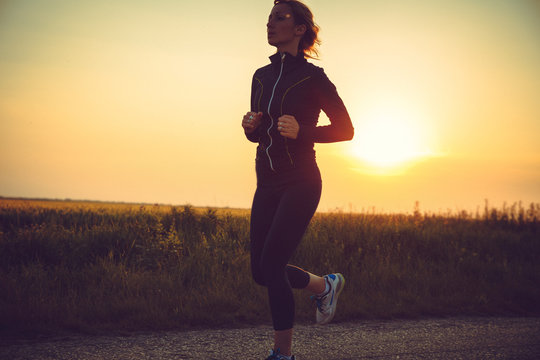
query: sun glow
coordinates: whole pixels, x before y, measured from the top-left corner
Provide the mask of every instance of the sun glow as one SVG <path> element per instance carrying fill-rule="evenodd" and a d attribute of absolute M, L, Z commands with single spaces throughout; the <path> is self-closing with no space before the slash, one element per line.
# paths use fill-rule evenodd
<path fill-rule="evenodd" d="M 389 174 L 401 171 L 408 165 L 432 154 L 427 145 L 423 129 L 420 125 L 419 118 L 406 111 L 393 107 L 382 107 L 367 114 L 355 131 L 355 139 L 352 144 L 352 151 L 354 155 L 362 160 L 364 166 L 369 167 L 371 172 L 382 174 Z"/>

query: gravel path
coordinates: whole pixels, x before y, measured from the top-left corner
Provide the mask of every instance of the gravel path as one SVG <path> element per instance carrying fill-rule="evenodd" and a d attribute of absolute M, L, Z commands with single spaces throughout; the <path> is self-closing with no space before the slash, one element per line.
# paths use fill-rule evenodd
<path fill-rule="evenodd" d="M 347 322 L 331 324 L 324 327 L 309 325 L 298 325 L 295 330 L 294 352 L 298 360 L 391 359 L 540 359 L 540 318 L 452 318 L 448 319 L 435 319 Z M 271 329 L 267 327 L 197 330 L 180 332 L 138 333 L 122 336 L 88 336 L 74 335 L 38 340 L 2 341 L 0 347 L 0 359 L 5 360 L 93 359 L 122 360 L 156 359 L 161 360 L 176 359 L 264 359 L 271 344 Z"/>

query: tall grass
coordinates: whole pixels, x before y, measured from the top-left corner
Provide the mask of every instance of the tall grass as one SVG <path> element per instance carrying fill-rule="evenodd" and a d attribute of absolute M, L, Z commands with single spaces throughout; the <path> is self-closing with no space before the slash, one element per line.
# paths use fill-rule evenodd
<path fill-rule="evenodd" d="M 92 203 L 31 201 L 0 199 L 0 327 L 6 332 L 25 331 L 131 329 L 168 329 L 202 325 L 210 326 L 269 323 L 266 290 L 252 283 L 249 267 L 249 213 L 245 211 L 156 206 L 144 206 Z M 463 314 L 507 314 L 540 315 L 540 204 L 505 206 L 501 209 L 490 208 L 487 203 L 482 213 L 422 214 L 418 208 L 410 214 L 342 213 L 316 214 L 292 263 L 315 273 L 341 272 L 346 276 L 347 286 L 340 300 L 337 320 L 431 315 L 440 316 Z M 297 292 L 297 320 L 311 321 L 315 309 L 303 292 Z"/>

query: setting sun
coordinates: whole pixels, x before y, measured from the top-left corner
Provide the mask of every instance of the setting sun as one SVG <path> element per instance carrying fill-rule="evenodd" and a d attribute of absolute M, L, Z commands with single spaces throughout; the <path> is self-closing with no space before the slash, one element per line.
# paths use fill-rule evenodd
<path fill-rule="evenodd" d="M 267 22 L 273 1 L 230 2 L 94 0 L 60 1 L 5 0 L 0 2 L 0 190 L 0 197 L 75 199 L 249 208 L 257 182 L 253 164 L 257 145 L 247 141 L 239 123 L 249 107 L 254 70 L 266 65 L 277 49 L 267 43 Z M 324 184 L 319 210 L 376 208 L 391 211 L 409 211 L 418 200 L 424 210 L 474 209 L 488 198 L 491 204 L 540 201 L 540 101 L 540 13 L 537 1 L 507 1 L 479 0 L 431 1 L 305 0 L 321 29 L 320 60 L 307 60 L 325 71 L 344 102 L 355 128 L 353 141 L 314 145 Z M 323 110 L 318 126 L 331 124 Z"/>
<path fill-rule="evenodd" d="M 386 173 L 430 155 L 431 151 L 428 148 L 424 129 L 421 128 L 420 117 L 404 107 L 385 105 L 377 108 L 366 114 L 358 129 L 356 137 L 352 144 L 352 150 L 353 154 L 380 172 Z"/>

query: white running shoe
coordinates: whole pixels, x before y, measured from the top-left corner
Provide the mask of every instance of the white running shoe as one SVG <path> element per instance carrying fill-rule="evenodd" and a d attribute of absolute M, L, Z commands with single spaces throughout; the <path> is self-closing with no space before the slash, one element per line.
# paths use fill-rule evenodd
<path fill-rule="evenodd" d="M 279 354 L 279 348 L 276 353 L 275 351 L 273 350 L 270 351 L 270 356 L 265 359 L 267 360 L 295 360 L 295 358 L 294 356 L 288 357 L 284 355 Z"/>
<path fill-rule="evenodd" d="M 317 304 L 316 316 L 316 320 L 317 324 L 322 325 L 329 323 L 333 318 L 335 314 L 338 297 L 342 291 L 345 283 L 345 280 L 342 274 L 338 273 L 323 276 L 329 285 L 330 289 L 325 295 L 321 296 L 313 296 Z"/>

